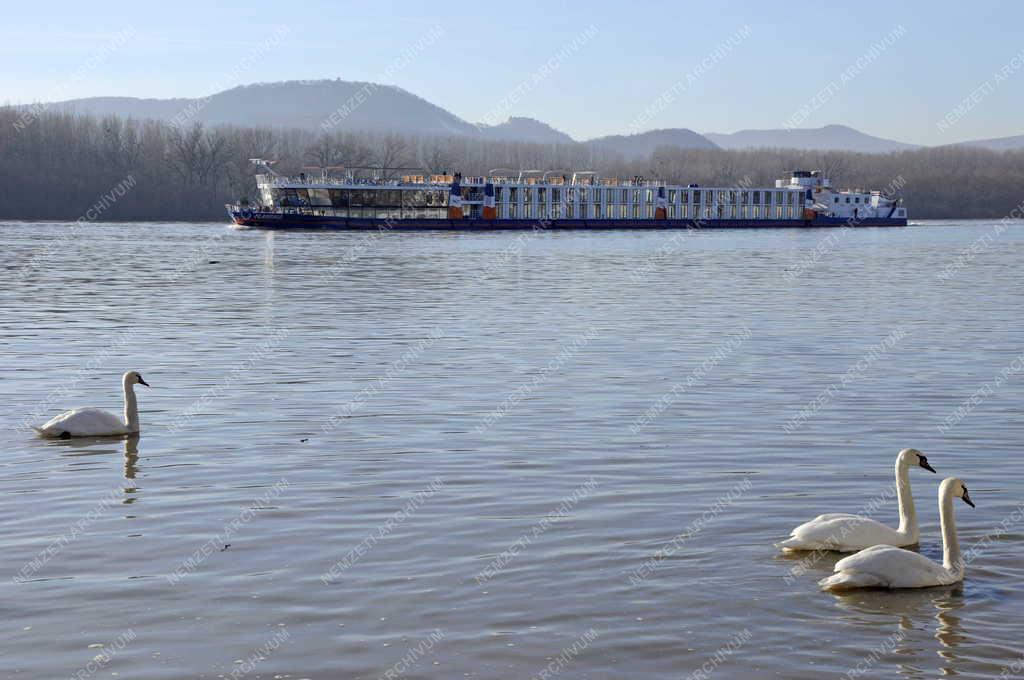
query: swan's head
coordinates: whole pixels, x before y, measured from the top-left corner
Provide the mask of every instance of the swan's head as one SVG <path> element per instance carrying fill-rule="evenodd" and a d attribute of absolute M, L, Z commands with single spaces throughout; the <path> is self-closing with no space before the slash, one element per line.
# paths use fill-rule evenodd
<path fill-rule="evenodd" d="M 127 387 L 136 384 L 140 384 L 149 387 L 149 384 L 145 382 L 140 373 L 136 371 L 128 371 L 123 376 L 123 384 Z"/>
<path fill-rule="evenodd" d="M 934 473 L 937 471 L 930 465 L 926 457 L 923 453 L 918 450 L 912 448 L 908 448 L 901 451 L 898 457 L 900 462 L 908 466 L 913 465 L 919 466 Z"/>
<path fill-rule="evenodd" d="M 951 493 L 953 497 L 961 498 L 967 504 L 973 508 L 975 505 L 969 495 L 968 490 L 964 482 L 957 478 L 950 477 L 944 480 L 940 486 L 940 497 L 946 493 Z"/>

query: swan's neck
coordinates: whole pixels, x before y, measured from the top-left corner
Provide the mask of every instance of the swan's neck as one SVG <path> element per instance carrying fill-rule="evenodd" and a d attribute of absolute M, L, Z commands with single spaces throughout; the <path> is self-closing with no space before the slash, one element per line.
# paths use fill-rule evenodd
<path fill-rule="evenodd" d="M 898 460 L 895 467 L 900 524 L 899 522 L 898 532 L 917 538 L 919 531 L 915 506 L 911 491 L 908 468 L 907 464 L 901 460 Z"/>
<path fill-rule="evenodd" d="M 951 488 L 941 488 L 939 498 L 941 527 L 943 538 L 943 567 L 961 576 L 964 569 L 963 560 L 955 525 L 953 503 L 953 496 Z"/>
<path fill-rule="evenodd" d="M 123 385 L 124 391 L 124 416 L 127 432 L 138 432 L 140 429 L 139 424 L 138 407 L 136 397 L 132 385 L 127 383 Z"/>

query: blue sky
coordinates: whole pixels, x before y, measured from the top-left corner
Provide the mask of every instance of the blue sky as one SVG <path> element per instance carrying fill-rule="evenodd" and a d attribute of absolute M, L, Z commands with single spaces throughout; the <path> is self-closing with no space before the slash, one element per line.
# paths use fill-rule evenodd
<path fill-rule="evenodd" d="M 514 114 L 535 117 L 580 139 L 634 128 L 687 127 L 702 132 L 728 132 L 749 128 L 846 124 L 879 136 L 925 144 L 1024 134 L 1024 2 L 971 2 L 768 3 L 745 0 L 714 2 L 573 2 L 521 0 L 507 3 L 383 2 L 210 2 L 136 3 L 51 0 L 45 3 L 11 3 L 5 13 L 0 44 L 0 102 L 25 103 L 97 95 L 194 98 L 247 82 L 328 78 L 382 81 L 405 88 L 471 121 L 491 122 Z"/>

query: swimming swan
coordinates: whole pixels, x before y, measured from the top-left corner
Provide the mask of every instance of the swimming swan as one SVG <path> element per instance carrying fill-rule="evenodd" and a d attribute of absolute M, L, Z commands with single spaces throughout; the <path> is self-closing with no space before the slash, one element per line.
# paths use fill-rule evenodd
<path fill-rule="evenodd" d="M 60 414 L 39 427 L 33 427 L 40 436 L 48 438 L 57 438 L 103 436 L 117 436 L 136 433 L 140 431 L 137 401 L 133 389 L 135 383 L 150 387 L 136 370 L 124 373 L 122 380 L 124 395 L 124 419 L 112 413 L 98 408 L 79 408 Z"/>
<path fill-rule="evenodd" d="M 908 468 L 913 464 L 935 473 L 923 453 L 915 449 L 903 449 L 897 456 L 895 468 L 900 521 L 899 527 L 895 529 L 863 516 L 844 513 L 823 514 L 795 528 L 788 539 L 776 544 L 777 548 L 788 550 L 831 550 L 843 552 L 851 552 L 882 544 L 897 546 L 915 545 L 919 539 L 919 528 L 910 486 Z"/>
<path fill-rule="evenodd" d="M 921 554 L 887 545 L 877 545 L 845 558 L 835 564 L 834 574 L 818 582 L 824 590 L 839 590 L 869 587 L 896 588 L 915 588 L 948 585 L 962 581 L 964 576 L 964 565 L 954 521 L 953 497 L 960 498 L 971 507 L 975 507 L 963 482 L 955 478 L 947 478 L 941 484 L 938 492 L 943 540 L 943 563 L 939 565 Z"/>

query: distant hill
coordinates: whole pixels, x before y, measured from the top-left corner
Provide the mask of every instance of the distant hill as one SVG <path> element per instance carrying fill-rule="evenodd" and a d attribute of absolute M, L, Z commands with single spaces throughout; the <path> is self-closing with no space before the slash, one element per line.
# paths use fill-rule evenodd
<path fill-rule="evenodd" d="M 143 99 L 128 97 L 95 97 L 53 103 L 50 107 L 101 116 L 110 115 L 171 121 L 179 117 L 215 125 L 263 126 L 322 129 L 325 123 L 334 131 L 397 132 L 425 136 L 473 136 L 505 141 L 520 141 L 542 143 L 574 143 L 570 136 L 534 119 L 523 117 L 512 117 L 499 125 L 475 125 L 401 88 L 370 83 L 336 80 L 292 81 L 241 86 L 203 98 L 187 99 Z"/>
<path fill-rule="evenodd" d="M 1024 135 L 1017 135 L 1017 136 L 967 141 L 952 145 L 955 146 L 966 146 L 979 148 L 983 148 L 995 151 L 1007 151 L 1024 150 Z"/>
<path fill-rule="evenodd" d="M 804 150 L 838 150 L 868 153 L 883 153 L 920 147 L 915 145 L 872 136 L 845 125 L 828 125 L 820 128 L 804 129 L 758 129 L 744 130 L 730 134 L 714 133 L 705 133 L 705 137 L 725 149 L 764 148 L 786 148 Z"/>
<path fill-rule="evenodd" d="M 100 97 L 59 102 L 50 106 L 83 113 L 151 118 L 169 121 L 180 115 L 188 115 L 187 119 L 212 124 L 222 124 L 320 129 L 325 122 L 332 123 L 332 130 L 395 131 L 424 135 L 479 135 L 477 127 L 441 108 L 398 87 L 339 80 L 292 81 L 241 86 L 212 95 L 204 99 L 140 99 L 125 97 Z"/>
<path fill-rule="evenodd" d="M 587 140 L 587 145 L 620 153 L 626 158 L 641 158 L 649 156 L 656 148 L 666 146 L 687 149 L 715 149 L 719 147 L 707 138 L 689 129 L 676 128 L 674 129 L 660 129 L 632 135 L 613 135 Z"/>
<path fill-rule="evenodd" d="M 506 122 L 492 126 L 482 125 L 478 126 L 482 134 L 488 138 L 506 141 L 518 141 L 538 143 L 566 143 L 570 144 L 576 141 L 567 134 L 555 129 L 544 123 L 528 117 L 510 117 Z"/>

